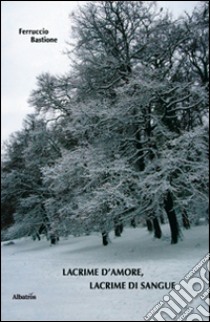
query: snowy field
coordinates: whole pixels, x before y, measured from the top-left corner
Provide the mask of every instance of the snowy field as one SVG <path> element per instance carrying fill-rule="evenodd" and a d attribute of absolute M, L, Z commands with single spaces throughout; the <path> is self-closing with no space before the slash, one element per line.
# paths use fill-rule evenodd
<path fill-rule="evenodd" d="M 70 237 L 66 239 L 61 239 L 58 245 L 52 246 L 44 239 L 34 242 L 28 238 L 16 239 L 12 245 L 2 244 L 2 321 L 129 321 L 143 321 L 146 314 L 167 294 L 168 290 L 161 290 L 123 289 L 119 290 L 113 289 L 104 290 L 98 289 L 90 289 L 90 282 L 94 283 L 103 281 L 128 282 L 178 282 L 208 253 L 208 227 L 204 225 L 193 228 L 189 231 L 185 231 L 183 240 L 177 245 L 170 246 L 168 226 L 163 226 L 164 234 L 163 240 L 154 240 L 145 228 L 126 229 L 120 239 L 110 235 L 112 243 L 107 247 L 101 246 L 101 235 L 95 235 L 79 237 Z M 123 277 L 81 276 L 63 276 L 63 268 L 67 271 L 74 268 L 94 268 L 98 269 L 107 268 L 141 268 L 144 276 Z M 33 292 L 37 300 L 12 300 L 14 294 L 26 295 Z"/>

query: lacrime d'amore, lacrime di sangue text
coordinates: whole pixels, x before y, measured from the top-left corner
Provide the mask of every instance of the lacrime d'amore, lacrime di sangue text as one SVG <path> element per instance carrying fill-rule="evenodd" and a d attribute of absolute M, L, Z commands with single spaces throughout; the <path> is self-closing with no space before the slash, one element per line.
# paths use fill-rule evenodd
<path fill-rule="evenodd" d="M 40 29 L 25 29 L 19 28 L 19 34 L 22 35 L 27 35 L 31 36 L 30 38 L 30 42 L 33 43 L 57 43 L 58 41 L 58 39 L 56 38 L 51 38 L 47 36 L 49 34 L 49 30 L 48 30 L 44 28 Z"/>

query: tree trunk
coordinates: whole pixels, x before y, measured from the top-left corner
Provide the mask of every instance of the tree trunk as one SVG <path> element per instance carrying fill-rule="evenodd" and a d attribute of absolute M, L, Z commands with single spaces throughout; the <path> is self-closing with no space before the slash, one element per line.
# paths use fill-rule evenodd
<path fill-rule="evenodd" d="M 161 224 L 165 224 L 165 219 L 163 215 L 162 216 L 161 214 L 160 219 Z"/>
<path fill-rule="evenodd" d="M 132 218 L 130 223 L 133 228 L 136 228 L 137 224 L 136 226 L 136 221 L 134 216 L 133 218 Z"/>
<path fill-rule="evenodd" d="M 153 230 L 153 225 L 151 220 L 149 219 L 147 219 L 146 222 L 147 228 L 149 232 L 152 232 Z"/>
<path fill-rule="evenodd" d="M 115 225 L 115 230 L 114 228 L 115 232 L 115 236 L 117 237 L 121 237 L 121 236 L 123 229 L 123 224 L 121 223 L 119 223 Z"/>
<path fill-rule="evenodd" d="M 177 244 L 179 239 L 179 225 L 177 219 L 176 214 L 173 208 L 173 200 L 172 195 L 170 191 L 168 191 L 167 195 L 164 201 L 164 205 L 168 218 L 170 226 L 171 232 L 171 244 Z"/>
<path fill-rule="evenodd" d="M 190 229 L 191 227 L 189 217 L 187 212 L 186 209 L 183 209 L 182 214 L 182 219 L 183 225 L 185 229 Z"/>
<path fill-rule="evenodd" d="M 136 141 L 137 139 L 136 147 L 138 151 L 138 157 L 136 163 L 136 165 L 139 170 L 140 171 L 144 171 L 145 167 L 144 157 L 144 153 L 142 149 L 143 145 L 142 147 L 141 138 L 141 133 L 139 129 L 136 133 Z"/>
<path fill-rule="evenodd" d="M 56 235 L 52 234 L 51 236 L 50 234 L 50 240 L 52 245 L 54 245 L 58 243 L 59 239 L 60 238 Z"/>
<path fill-rule="evenodd" d="M 119 216 L 118 218 L 115 218 L 114 221 L 114 226 L 115 236 L 117 237 L 121 237 L 121 235 L 123 231 L 123 225 L 122 220 Z"/>
<path fill-rule="evenodd" d="M 154 233 L 154 237 L 160 239 L 162 237 L 162 233 L 160 225 L 157 217 L 154 217 L 153 219 Z"/>
<path fill-rule="evenodd" d="M 108 237 L 108 233 L 104 231 L 103 233 L 102 231 L 102 242 L 104 246 L 107 246 L 109 244 Z"/>

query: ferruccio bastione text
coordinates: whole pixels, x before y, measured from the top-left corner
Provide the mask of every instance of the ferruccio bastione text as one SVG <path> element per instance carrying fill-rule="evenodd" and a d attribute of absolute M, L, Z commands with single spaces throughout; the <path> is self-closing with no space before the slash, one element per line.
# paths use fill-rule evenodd
<path fill-rule="evenodd" d="M 45 29 L 46 28 L 38 29 L 25 29 L 19 28 L 19 34 L 22 35 L 30 36 L 30 42 L 33 43 L 56 43 L 58 42 L 58 38 L 49 37 L 49 30 Z"/>

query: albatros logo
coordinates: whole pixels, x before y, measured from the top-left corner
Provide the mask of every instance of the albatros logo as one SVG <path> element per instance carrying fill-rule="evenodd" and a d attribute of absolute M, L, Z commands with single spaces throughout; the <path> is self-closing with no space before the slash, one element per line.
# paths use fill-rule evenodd
<path fill-rule="evenodd" d="M 35 293 L 31 293 L 22 295 L 18 293 L 19 294 L 14 294 L 12 298 L 14 300 L 35 300 L 37 299 L 36 295 L 33 294 Z"/>
<path fill-rule="evenodd" d="M 208 321 L 209 313 L 209 297 L 208 299 L 209 291 L 209 254 L 207 254 L 179 283 L 175 285 L 175 289 L 171 291 L 168 295 L 164 296 L 162 300 L 144 317 L 144 321 Z M 193 301 L 194 303 L 193 308 L 192 305 Z"/>

